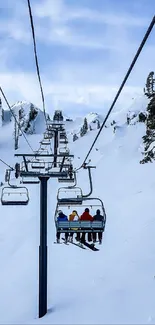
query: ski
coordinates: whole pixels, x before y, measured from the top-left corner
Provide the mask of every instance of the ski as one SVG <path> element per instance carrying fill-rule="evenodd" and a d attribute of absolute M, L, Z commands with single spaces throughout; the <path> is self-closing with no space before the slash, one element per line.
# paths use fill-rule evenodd
<path fill-rule="evenodd" d="M 62 244 L 64 243 L 61 242 L 57 243 L 59 242 L 54 242 L 54 244 L 59 244 L 57 245 Z"/>
<path fill-rule="evenodd" d="M 82 249 L 87 249 L 84 247 L 79 245 L 78 243 L 72 242 L 68 240 L 68 243 L 71 244 L 72 244 Z M 66 240 L 64 238 L 61 239 Z"/>
<path fill-rule="evenodd" d="M 85 241 L 81 241 L 82 244 L 94 251 L 99 251 L 99 249 L 94 246 L 96 245 L 92 244 L 89 244 L 89 243 Z"/>

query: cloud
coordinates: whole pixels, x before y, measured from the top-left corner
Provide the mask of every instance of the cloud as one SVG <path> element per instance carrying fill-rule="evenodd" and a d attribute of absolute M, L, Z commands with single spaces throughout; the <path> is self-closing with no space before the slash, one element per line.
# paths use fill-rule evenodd
<path fill-rule="evenodd" d="M 47 0 L 42 3 L 39 3 L 34 6 L 34 10 L 36 17 L 43 18 L 47 17 L 51 19 L 55 23 L 60 23 L 60 24 L 75 20 L 83 20 L 88 21 L 94 23 L 98 23 L 110 25 L 132 26 L 132 27 L 136 26 L 140 27 L 148 25 L 148 19 L 145 17 L 136 17 L 124 11 L 124 15 L 114 12 L 110 12 L 113 10 L 109 10 L 109 12 L 103 13 L 99 11 L 90 9 L 86 7 L 70 7 L 65 4 L 65 1 L 60 0 L 54 1 L 56 0 Z"/>
<path fill-rule="evenodd" d="M 84 0 L 76 2 L 60 0 L 49 0 L 45 1 L 37 0 L 31 3 L 34 19 L 38 54 L 41 76 L 45 96 L 47 112 L 51 112 L 56 107 L 60 107 L 71 113 L 73 107 L 75 115 L 81 112 L 97 109 L 102 112 L 109 107 L 135 54 L 149 22 L 150 14 L 146 13 L 141 9 L 132 13 L 132 5 L 130 0 L 127 1 L 129 8 L 125 8 L 126 3 L 122 3 L 123 8 L 120 12 L 121 0 L 115 2 L 107 1 L 106 10 L 100 10 L 99 5 L 102 1 L 88 1 Z M 1 43 L 0 56 L 0 75 L 1 85 L 11 104 L 19 100 L 28 100 L 34 102 L 37 106 L 42 107 L 40 91 L 35 66 L 31 31 L 27 5 L 19 0 L 16 6 L 9 0 L 10 6 L 2 4 L 6 11 L 0 22 Z M 141 54 L 131 75 L 120 97 L 117 107 L 129 105 L 135 95 L 142 93 L 148 72 L 153 69 L 155 52 L 153 32 Z"/>
<path fill-rule="evenodd" d="M 52 114 L 54 109 L 60 107 L 65 110 L 65 114 L 69 113 L 74 116 L 81 113 L 82 115 L 86 113 L 82 108 L 83 106 L 88 113 L 91 109 L 96 110 L 102 113 L 107 110 L 111 103 L 118 89 L 118 85 L 112 86 L 114 87 L 95 84 L 77 85 L 70 84 L 66 84 L 53 83 L 46 80 L 44 83 L 46 108 L 47 112 Z M 41 99 L 39 86 L 37 82 L 35 74 L 23 74 L 15 73 L 11 74 L 0 74 L 0 78 L 3 90 L 6 95 L 10 105 L 19 100 L 26 100 L 32 102 L 39 107 L 42 108 L 42 104 Z M 119 105 L 125 105 L 126 108 L 132 100 L 132 97 L 142 93 L 141 87 L 126 87 L 123 92 L 123 94 L 120 99 Z M 76 108 L 74 112 L 74 107 Z"/>

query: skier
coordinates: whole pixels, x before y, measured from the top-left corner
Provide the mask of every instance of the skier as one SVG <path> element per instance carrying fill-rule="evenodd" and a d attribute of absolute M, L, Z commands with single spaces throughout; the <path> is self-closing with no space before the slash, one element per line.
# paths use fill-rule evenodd
<path fill-rule="evenodd" d="M 101 210 L 97 209 L 96 214 L 93 218 L 94 221 L 104 221 L 104 217 L 100 214 L 100 211 Z M 99 244 L 103 243 L 102 242 L 102 235 L 103 233 L 102 232 L 98 232 L 98 236 Z M 93 233 L 93 241 L 95 244 L 96 240 L 96 233 Z"/>
<path fill-rule="evenodd" d="M 71 214 L 69 216 L 69 221 L 78 221 L 79 220 L 79 216 L 76 210 L 73 210 Z M 70 232 L 70 239 L 72 243 L 73 241 L 73 233 L 74 235 L 73 231 L 71 234 Z M 76 240 L 79 241 L 80 239 L 80 233 L 77 233 Z M 77 230 L 77 228 L 72 228 L 72 230 Z"/>
<path fill-rule="evenodd" d="M 86 208 L 84 212 L 80 217 L 80 221 L 93 221 L 93 217 L 89 214 L 89 208 Z M 81 238 L 81 242 L 84 241 L 85 241 L 85 236 L 86 232 L 83 232 Z M 90 231 L 88 234 L 88 241 L 91 241 L 92 239 L 92 234 Z"/>
<path fill-rule="evenodd" d="M 68 219 L 66 215 L 60 210 L 59 209 L 58 214 L 57 220 L 58 222 L 61 221 L 68 221 Z M 57 239 L 57 243 L 60 243 L 60 236 L 61 232 L 59 230 L 56 235 Z M 65 233 L 65 243 L 67 243 L 68 237 L 68 233 Z"/>

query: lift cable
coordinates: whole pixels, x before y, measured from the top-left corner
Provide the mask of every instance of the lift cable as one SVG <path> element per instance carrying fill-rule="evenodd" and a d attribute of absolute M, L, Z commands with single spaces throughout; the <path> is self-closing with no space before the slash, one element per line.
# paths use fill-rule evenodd
<path fill-rule="evenodd" d="M 4 161 L 1 159 L 0 160 L 0 161 L 8 167 L 13 171 L 15 169 L 9 165 Z"/>
<path fill-rule="evenodd" d="M 45 107 L 45 102 L 43 89 L 40 75 L 38 59 L 37 54 L 36 44 L 35 35 L 34 27 L 33 18 L 31 7 L 30 0 L 27 0 L 29 12 L 31 28 L 32 32 L 33 41 L 34 51 L 35 61 L 36 65 L 37 73 L 38 78 L 40 87 L 42 100 L 44 116 L 46 124 L 47 127 L 47 121 Z"/>
<path fill-rule="evenodd" d="M 155 16 L 154 16 L 150 24 L 142 41 L 139 47 L 129 68 L 121 85 L 114 99 L 106 116 L 96 137 L 95 138 L 86 156 L 82 164 L 79 168 L 75 169 L 77 170 L 81 169 L 86 162 L 86 161 L 90 154 L 105 124 L 116 102 L 127 80 L 138 58 L 149 36 L 154 26 L 155 22 Z"/>
<path fill-rule="evenodd" d="M 17 120 L 16 116 L 11 108 L 11 107 L 3 91 L 1 87 L 0 88 L 0 92 L 1 92 L 4 99 L 8 107 L 16 122 L 20 130 L 28 145 L 34 154 L 34 151 L 31 146 L 28 140 L 27 139 L 26 135 L 24 133 L 21 128 L 20 124 Z"/>

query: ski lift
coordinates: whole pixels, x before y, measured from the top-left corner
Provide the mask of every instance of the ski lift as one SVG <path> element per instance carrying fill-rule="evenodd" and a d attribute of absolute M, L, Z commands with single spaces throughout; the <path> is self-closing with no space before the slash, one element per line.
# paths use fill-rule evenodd
<path fill-rule="evenodd" d="M 51 141 L 47 139 L 45 139 L 40 142 L 42 146 L 43 145 L 50 145 L 51 143 Z"/>
<path fill-rule="evenodd" d="M 59 142 L 61 144 L 68 144 L 68 140 L 66 139 L 60 139 Z"/>
<path fill-rule="evenodd" d="M 66 133 L 60 133 L 60 139 L 66 139 L 67 135 L 66 137 Z"/>
<path fill-rule="evenodd" d="M 65 188 L 61 187 L 63 188 L 59 188 L 57 196 L 58 205 L 61 206 L 69 206 L 71 205 L 78 206 L 82 204 L 82 198 L 83 200 L 82 192 L 81 188 L 77 187 L 71 188 Z"/>
<path fill-rule="evenodd" d="M 74 183 L 75 181 L 76 175 L 74 171 L 73 173 L 73 166 L 70 164 L 68 168 L 68 170 L 65 168 L 65 171 L 68 171 L 68 176 L 69 177 L 59 177 L 58 180 L 60 182 L 70 183 Z M 64 168 L 64 167 L 65 166 L 61 167 Z"/>
<path fill-rule="evenodd" d="M 11 186 L 7 186 L 9 187 L 5 187 L 2 189 L 1 200 L 1 204 L 4 205 L 27 205 L 29 201 L 29 198 L 28 189 L 25 187 Z"/>
<path fill-rule="evenodd" d="M 49 139 L 49 140 L 53 137 L 53 133 L 49 131 L 48 131 L 44 133 L 44 138 L 45 140 Z"/>
<path fill-rule="evenodd" d="M 40 147 L 37 153 L 39 154 L 48 155 L 49 155 L 49 151 L 45 148 L 42 148 Z M 39 160 L 39 159 L 38 158 L 38 160 Z"/>
<path fill-rule="evenodd" d="M 106 216 L 104 206 L 102 200 L 98 198 L 83 198 L 82 196 L 82 204 L 77 207 L 77 200 L 74 204 L 71 200 L 71 198 L 67 198 L 67 202 L 63 197 L 63 203 L 59 198 L 55 212 L 55 223 L 57 231 L 59 231 L 64 233 L 68 233 L 75 232 L 73 233 L 81 232 L 79 233 L 86 232 L 103 232 L 105 228 L 106 220 Z M 85 208 L 89 208 L 89 211 L 90 215 L 94 216 L 95 215 L 97 210 L 99 209 L 100 210 L 100 214 L 103 216 L 103 220 L 101 221 L 57 221 L 57 217 L 60 210 L 62 210 L 62 206 L 63 208 L 63 213 L 68 216 L 73 210 L 77 210 L 78 215 L 81 216 L 82 214 L 85 210 Z M 78 188 L 74 188 L 75 191 Z M 70 190 L 73 192 L 73 189 Z M 82 190 L 80 189 L 81 190 L 81 194 L 82 194 Z M 59 195 L 57 196 L 60 196 L 60 192 Z M 64 191 L 63 194 L 64 196 Z"/>
<path fill-rule="evenodd" d="M 64 147 L 63 148 L 59 148 L 59 154 L 67 156 L 65 155 L 69 155 L 69 149 Z"/>
<path fill-rule="evenodd" d="M 32 168 L 35 169 L 44 169 L 45 167 L 45 162 L 38 159 L 37 159 L 33 161 L 31 165 Z"/>

